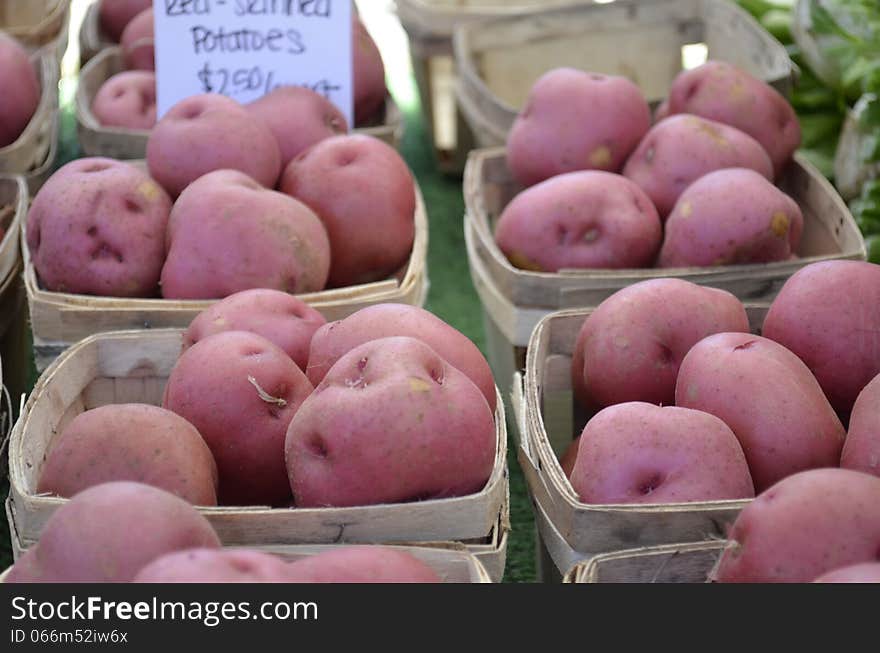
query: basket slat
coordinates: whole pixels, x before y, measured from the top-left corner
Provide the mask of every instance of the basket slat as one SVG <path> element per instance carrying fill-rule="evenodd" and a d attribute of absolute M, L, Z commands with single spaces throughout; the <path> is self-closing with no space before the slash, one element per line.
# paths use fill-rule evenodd
<path fill-rule="evenodd" d="M 705 583 L 718 558 L 728 543 L 721 541 L 668 545 L 635 549 L 599 555 L 586 562 L 575 565 L 565 577 L 564 582 L 569 583 Z"/>

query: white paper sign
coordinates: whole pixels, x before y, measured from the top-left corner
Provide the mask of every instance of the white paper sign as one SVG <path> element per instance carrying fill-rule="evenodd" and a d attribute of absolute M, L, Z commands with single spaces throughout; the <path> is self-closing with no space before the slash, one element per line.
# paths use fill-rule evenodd
<path fill-rule="evenodd" d="M 307 86 L 331 99 L 353 125 L 352 40 L 352 0 L 154 0 L 155 32 L 155 55 L 157 82 L 157 109 L 160 117 L 172 106 L 186 97 L 207 92 L 221 93 L 243 103 L 252 101 L 283 85 Z"/>

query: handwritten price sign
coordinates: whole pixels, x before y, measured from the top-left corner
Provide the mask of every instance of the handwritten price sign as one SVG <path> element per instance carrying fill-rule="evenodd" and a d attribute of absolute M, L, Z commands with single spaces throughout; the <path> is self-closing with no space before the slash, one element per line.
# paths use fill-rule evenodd
<path fill-rule="evenodd" d="M 157 108 L 160 116 L 182 99 L 199 93 L 221 93 L 244 103 L 252 101 L 283 85 L 306 86 L 326 96 L 353 122 L 352 43 L 352 0 L 154 0 L 157 89 Z"/>

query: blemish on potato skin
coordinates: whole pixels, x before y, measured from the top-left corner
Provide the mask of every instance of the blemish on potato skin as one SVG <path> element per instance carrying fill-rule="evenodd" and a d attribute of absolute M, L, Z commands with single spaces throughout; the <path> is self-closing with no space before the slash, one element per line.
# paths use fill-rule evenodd
<path fill-rule="evenodd" d="M 416 377 L 411 377 L 408 379 L 410 390 L 413 392 L 421 393 L 430 392 L 431 384 L 427 382 L 423 379 Z"/>
<path fill-rule="evenodd" d="M 691 202 L 686 201 L 681 205 L 680 215 L 685 218 L 690 217 L 693 212 L 693 208 Z"/>
<path fill-rule="evenodd" d="M 540 265 L 518 251 L 514 251 L 507 255 L 509 260 L 517 268 L 536 272 L 540 272 L 544 270 Z"/>
<path fill-rule="evenodd" d="M 783 238 L 787 236 L 789 229 L 790 221 L 786 213 L 782 211 L 775 212 L 771 219 L 770 228 L 777 237 Z"/>
<path fill-rule="evenodd" d="M 161 194 L 161 190 L 157 184 L 151 180 L 146 180 L 139 185 L 136 191 L 149 202 L 153 202 L 159 198 Z"/>
<path fill-rule="evenodd" d="M 590 153 L 589 158 L 590 164 L 596 167 L 609 167 L 612 159 L 610 147 L 603 145 L 596 148 Z"/>

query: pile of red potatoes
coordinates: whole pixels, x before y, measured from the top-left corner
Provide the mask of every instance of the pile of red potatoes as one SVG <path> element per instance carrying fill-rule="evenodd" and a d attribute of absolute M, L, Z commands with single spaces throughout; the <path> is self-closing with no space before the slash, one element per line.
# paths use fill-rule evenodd
<path fill-rule="evenodd" d="M 634 284 L 610 296 L 587 317 L 577 337 L 572 362 L 572 386 L 576 400 L 592 417 L 560 461 L 574 490 L 585 504 L 662 504 L 758 498 L 742 512 L 728 534 L 733 545 L 725 551 L 713 578 L 719 581 L 810 581 L 827 572 L 853 564 L 876 563 L 864 572 L 876 581 L 880 543 L 880 266 L 863 261 L 831 261 L 808 265 L 788 279 L 768 310 L 759 335 L 751 334 L 745 306 L 733 294 L 675 279 L 657 279 Z"/>
<path fill-rule="evenodd" d="M 637 85 L 625 78 L 562 68 L 545 73 L 535 84 L 507 139 L 507 162 L 515 180 L 525 188 L 504 209 L 495 227 L 496 243 L 514 266 L 531 271 L 555 272 L 562 269 L 606 269 L 709 266 L 774 262 L 795 257 L 805 222 L 796 202 L 773 184 L 801 142 L 801 131 L 793 108 L 777 90 L 728 63 L 711 61 L 676 76 L 666 101 L 657 109 L 653 126 L 649 105 Z"/>

